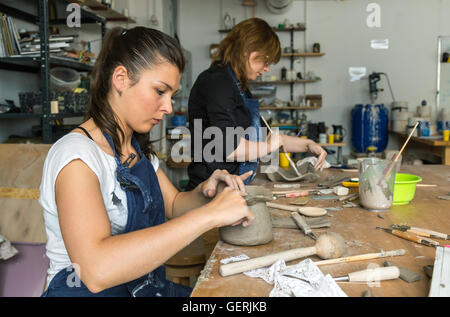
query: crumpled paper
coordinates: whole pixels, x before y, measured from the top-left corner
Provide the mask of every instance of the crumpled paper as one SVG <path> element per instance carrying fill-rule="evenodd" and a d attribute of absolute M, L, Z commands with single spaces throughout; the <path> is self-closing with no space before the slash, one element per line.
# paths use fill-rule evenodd
<path fill-rule="evenodd" d="M 18 251 L 15 247 L 11 245 L 10 241 L 9 241 L 4 237 L 0 235 L 0 259 L 6 260 L 12 257 L 18 253 Z"/>
<path fill-rule="evenodd" d="M 325 276 L 311 259 L 307 259 L 293 266 L 287 267 L 283 259 L 280 259 L 269 267 L 261 268 L 245 272 L 243 273 L 250 277 L 257 278 L 261 278 L 268 283 L 274 286 L 268 297 L 347 297 L 347 296 L 329 274 Z M 249 257 L 244 254 L 237 257 L 225 259 L 226 263 L 235 262 L 237 258 L 243 260 Z"/>

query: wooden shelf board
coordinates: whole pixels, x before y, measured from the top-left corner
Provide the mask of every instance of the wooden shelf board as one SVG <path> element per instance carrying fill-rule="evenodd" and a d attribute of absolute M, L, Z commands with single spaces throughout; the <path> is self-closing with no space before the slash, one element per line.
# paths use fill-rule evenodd
<path fill-rule="evenodd" d="M 321 108 L 322 107 L 317 107 L 309 106 L 311 107 L 304 106 L 300 107 L 300 106 L 289 107 L 285 107 L 267 106 L 262 106 L 261 105 L 260 110 L 277 110 L 281 111 L 288 110 L 316 110 Z"/>
<path fill-rule="evenodd" d="M 323 147 L 339 147 L 346 146 L 346 143 L 345 142 L 342 142 L 338 143 L 319 143 L 317 144 Z"/>
<path fill-rule="evenodd" d="M 320 57 L 325 55 L 327 54 L 323 52 L 319 53 L 305 52 L 307 53 L 284 53 L 280 56 L 285 57 Z"/>
<path fill-rule="evenodd" d="M 275 28 L 274 26 L 273 30 L 276 32 L 292 32 L 290 31 L 304 32 L 306 30 L 306 26 L 305 28 Z M 231 29 L 227 30 L 228 29 L 220 29 L 219 32 L 222 33 L 228 33 L 232 30 Z"/>
<path fill-rule="evenodd" d="M 292 81 L 282 80 L 278 80 L 276 81 L 252 81 L 248 84 L 253 85 L 258 85 L 277 84 L 295 84 L 314 83 L 319 81 L 321 80 L 300 80 Z"/>
<path fill-rule="evenodd" d="M 16 67 L 19 69 L 26 68 L 30 71 L 40 71 L 40 56 L 17 56 L 15 57 L 4 57 L 0 58 L 0 68 L 7 68 L 13 71 Z M 78 62 L 78 61 L 64 57 L 50 56 L 49 61 L 50 65 L 64 66 L 68 67 L 73 68 L 80 71 L 90 71 L 93 69 L 93 65 Z"/>
<path fill-rule="evenodd" d="M 116 22 L 120 22 L 137 23 L 134 20 L 120 13 L 113 9 L 109 8 L 96 0 L 68 0 L 68 1 L 89 7 L 92 10 L 98 15 L 105 18 L 107 21 Z"/>

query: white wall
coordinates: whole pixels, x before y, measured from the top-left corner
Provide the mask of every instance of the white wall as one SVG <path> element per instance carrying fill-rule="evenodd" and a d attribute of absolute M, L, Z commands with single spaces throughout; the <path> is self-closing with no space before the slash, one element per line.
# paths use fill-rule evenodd
<path fill-rule="evenodd" d="M 435 105 L 437 66 L 437 40 L 439 35 L 450 35 L 450 0 L 358 0 L 324 1 L 307 1 L 306 17 L 307 33 L 295 32 L 295 47 L 304 50 L 303 43 L 306 35 L 306 49 L 311 51 L 313 43 L 317 42 L 321 43 L 321 50 L 326 53 L 325 57 L 304 59 L 307 71 L 312 70 L 322 78 L 321 82 L 306 85 L 306 94 L 323 94 L 323 109 L 306 112 L 308 119 L 314 122 L 325 121 L 328 126 L 332 124 L 342 124 L 348 131 L 350 127 L 350 111 L 356 103 L 370 103 L 368 79 L 351 83 L 348 70 L 352 66 L 365 66 L 368 72 L 386 72 L 389 76 L 396 99 L 409 102 L 410 110 L 414 110 L 424 98 L 430 105 Z M 240 0 L 180 0 L 179 5 L 179 35 L 183 46 L 193 53 L 193 78 L 209 66 L 209 44 L 219 42 L 224 37 L 216 31 L 223 27 L 222 18 L 227 12 L 239 22 L 252 16 L 251 9 L 243 7 Z M 256 16 L 265 19 L 269 24 L 276 26 L 287 18 L 293 23 L 305 22 L 304 1 L 295 1 L 291 11 L 283 15 L 274 15 L 268 11 L 263 0 L 258 0 Z M 369 28 L 365 22 L 369 14 L 366 10 L 367 5 L 374 2 L 381 6 L 381 28 Z M 386 90 L 379 94 L 378 103 L 384 103 L 388 107 L 392 101 L 386 81 L 383 77 L 378 86 Z M 369 47 L 372 39 L 389 39 L 389 50 L 375 50 Z M 270 72 L 280 77 L 280 70 L 283 65 L 289 68 L 289 58 L 283 58 Z M 278 86 L 278 98 L 289 100 L 289 88 Z M 289 45 L 289 34 L 279 33 L 282 48 Z M 303 85 L 298 85 L 295 90 L 295 97 L 303 93 Z M 390 142 L 388 148 L 397 147 L 396 142 Z M 297 71 L 303 71 L 303 64 L 296 66 Z M 350 150 L 349 146 L 343 151 L 347 154 Z M 347 136 L 346 140 L 349 145 L 351 140 Z"/>

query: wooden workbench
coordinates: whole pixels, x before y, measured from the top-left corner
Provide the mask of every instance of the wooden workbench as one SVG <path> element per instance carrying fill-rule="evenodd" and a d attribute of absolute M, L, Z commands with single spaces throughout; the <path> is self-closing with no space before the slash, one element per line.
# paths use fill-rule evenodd
<path fill-rule="evenodd" d="M 323 273 L 335 277 L 367 268 L 369 264 L 383 266 L 384 260 L 389 260 L 398 265 L 420 274 L 422 278 L 419 282 L 408 283 L 400 279 L 380 282 L 380 287 L 370 287 L 373 296 L 394 297 L 400 296 L 407 297 L 428 296 L 430 280 L 423 272 L 422 267 L 434 264 L 435 248 L 422 245 L 402 239 L 374 227 L 388 227 L 392 224 L 402 223 L 450 234 L 450 201 L 437 199 L 437 196 L 446 195 L 450 192 L 450 167 L 441 165 L 425 165 L 421 166 L 402 166 L 400 172 L 418 175 L 423 178 L 422 184 L 435 184 L 439 187 L 418 187 L 414 199 L 410 204 L 402 206 L 394 206 L 387 212 L 378 213 L 368 211 L 362 208 L 345 208 L 340 211 L 328 213 L 332 228 L 313 229 L 317 236 L 326 231 L 338 232 L 345 239 L 347 246 L 346 256 L 400 249 L 406 250 L 406 254 L 402 256 L 324 266 L 319 266 Z M 192 293 L 192 297 L 267 297 L 273 287 L 261 279 L 247 277 L 243 274 L 221 277 L 218 271 L 220 260 L 228 257 L 246 254 L 251 258 L 295 248 L 312 246 L 316 243 L 297 229 L 288 229 L 274 228 L 274 239 L 266 245 L 248 247 L 235 246 L 219 241 L 216 245 Z M 342 282 L 338 284 L 348 296 L 360 297 L 365 290 L 370 289 L 366 283 L 361 284 Z M 311 200 L 308 206 L 342 206 L 342 203 L 333 203 L 329 201 Z M 258 175 L 254 182 L 270 187 L 270 183 Z M 334 169 L 323 171 L 320 181 L 331 173 L 343 173 Z M 290 216 L 288 211 L 276 211 L 277 215 Z M 288 265 L 298 263 L 304 259 L 288 262 Z M 281 199 L 277 202 L 286 202 L 294 198 Z M 438 240 L 444 244 L 450 244 L 450 241 Z M 321 260 L 316 256 L 312 256 L 313 261 Z"/>
<path fill-rule="evenodd" d="M 428 153 L 430 153 L 441 158 L 441 163 L 444 165 L 450 166 L 450 141 L 443 141 L 441 137 L 441 139 L 437 139 L 422 137 L 411 137 L 410 142 L 409 140 L 408 146 L 405 150 L 405 155 L 408 151 L 408 147 L 410 149 L 415 148 L 420 149 Z M 403 133 L 391 131 L 395 136 L 396 134 L 400 141 L 402 145 L 409 135 Z"/>

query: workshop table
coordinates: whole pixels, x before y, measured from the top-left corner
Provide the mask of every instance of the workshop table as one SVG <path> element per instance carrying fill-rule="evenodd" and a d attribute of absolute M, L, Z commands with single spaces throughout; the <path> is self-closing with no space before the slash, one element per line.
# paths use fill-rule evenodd
<path fill-rule="evenodd" d="M 443 141 L 441 136 L 440 140 L 428 137 L 412 137 L 408 143 L 408 147 L 405 149 L 405 153 L 407 153 L 409 148 L 415 148 L 423 150 L 427 152 L 427 153 L 431 153 L 441 158 L 441 164 L 449 166 L 450 164 L 450 141 Z M 396 134 L 398 138 L 401 143 L 405 142 L 409 135 L 403 133 L 391 131 L 395 136 Z"/>
<path fill-rule="evenodd" d="M 331 228 L 313 229 L 316 236 L 328 231 L 338 233 L 346 240 L 347 250 L 343 256 L 347 256 L 401 249 L 406 251 L 406 255 L 369 260 L 320 266 L 321 271 L 334 277 L 343 276 L 351 272 L 362 270 L 374 265 L 383 266 L 383 262 L 387 260 L 420 274 L 422 279 L 411 284 L 399 279 L 380 282 L 379 287 L 371 287 L 366 283 L 355 283 L 343 282 L 337 283 L 348 296 L 360 297 L 364 291 L 370 289 L 374 297 L 419 297 L 428 296 L 431 281 L 425 274 L 422 268 L 427 265 L 434 265 L 435 248 L 408 241 L 376 228 L 377 226 L 384 227 L 402 223 L 450 234 L 450 201 L 438 199 L 437 196 L 447 195 L 450 191 L 450 167 L 442 165 L 423 165 L 421 166 L 402 166 L 400 172 L 418 175 L 423 178 L 422 184 L 436 184 L 438 187 L 417 187 L 414 200 L 409 205 L 393 206 L 386 212 L 371 212 L 360 207 L 347 208 L 334 212 L 328 212 Z M 241 273 L 226 277 L 219 276 L 219 260 L 243 254 L 252 258 L 295 248 L 314 246 L 315 241 L 303 234 L 300 230 L 292 229 L 273 228 L 274 239 L 270 243 L 258 246 L 236 246 L 219 241 L 216 245 L 199 278 L 191 296 L 196 297 L 267 297 L 274 286 L 259 278 L 251 278 Z M 311 199 L 307 206 L 318 206 L 323 207 L 342 206 L 342 203 Z M 272 188 L 272 183 L 258 175 L 254 183 Z M 335 169 L 325 170 L 318 182 L 322 181 L 331 173 L 345 173 Z M 290 211 L 275 210 L 275 215 L 289 217 Z M 296 198 L 282 198 L 276 202 L 285 203 Z M 287 263 L 287 265 L 299 263 L 305 259 L 299 259 Z M 438 240 L 442 245 L 450 244 L 450 241 Z M 321 259 L 315 255 L 310 258 L 315 262 Z M 358 173 L 344 172 L 356 177 Z M 358 190 L 354 187 L 350 192 Z"/>

